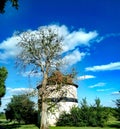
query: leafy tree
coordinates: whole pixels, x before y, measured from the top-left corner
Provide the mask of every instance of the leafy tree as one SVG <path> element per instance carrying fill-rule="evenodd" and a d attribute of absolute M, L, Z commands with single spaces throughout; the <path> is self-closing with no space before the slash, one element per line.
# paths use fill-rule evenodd
<path fill-rule="evenodd" d="M 47 84 L 48 84 L 48 79 L 50 74 L 51 76 L 51 71 L 55 70 L 55 69 L 59 68 L 59 67 L 61 63 L 61 59 L 62 43 L 62 39 L 58 34 L 57 30 L 54 29 L 49 26 L 47 27 L 42 27 L 38 29 L 38 31 L 31 33 L 33 32 L 29 31 L 25 32 L 20 35 L 21 39 L 21 40 L 18 45 L 21 50 L 20 54 L 18 56 L 17 65 L 24 69 L 25 67 L 30 66 L 31 70 L 36 71 L 42 73 L 42 79 L 41 88 L 39 88 L 39 96 L 41 99 L 41 103 L 42 107 L 41 112 L 41 129 L 48 129 L 47 120 L 47 113 L 48 107 L 46 99 L 52 92 L 60 88 L 60 87 L 58 88 L 58 86 L 54 87 L 54 90 L 50 90 L 50 89 Z"/>
<path fill-rule="evenodd" d="M 5 95 L 6 89 L 5 85 L 5 81 L 7 77 L 8 72 L 6 71 L 8 70 L 4 67 L 0 67 L 0 106 L 1 104 L 1 98 Z"/>
<path fill-rule="evenodd" d="M 120 99 L 116 99 L 115 103 L 117 107 L 116 110 L 115 116 L 116 116 L 118 121 L 120 121 Z"/>
<path fill-rule="evenodd" d="M 89 114 L 89 106 L 87 102 L 86 98 L 85 99 L 84 97 L 80 103 L 81 107 L 81 111 L 80 114 L 82 122 L 81 120 L 81 126 L 88 126 Z"/>
<path fill-rule="evenodd" d="M 10 121 L 15 120 L 17 120 L 19 122 L 24 121 L 26 124 L 31 123 L 32 123 L 35 110 L 34 107 L 34 102 L 31 101 L 28 96 L 23 94 L 24 95 L 16 95 L 12 97 L 14 98 L 12 98 L 10 103 L 7 105 L 7 109 L 5 110 L 6 118 L 6 119 L 10 119 Z"/>
<path fill-rule="evenodd" d="M 71 118 L 70 122 L 72 119 L 73 124 L 72 122 L 72 126 L 77 126 L 77 127 L 82 125 L 81 120 L 81 109 L 78 107 L 72 107 L 70 113 Z"/>
<path fill-rule="evenodd" d="M 95 99 L 95 104 L 94 105 L 90 107 L 90 117 L 91 115 L 90 120 L 90 125 L 93 126 L 98 126 L 102 127 L 105 126 L 106 122 L 108 121 L 109 115 L 109 109 L 102 106 L 101 103 L 100 99 L 98 98 Z"/>
<path fill-rule="evenodd" d="M 11 5 L 17 9 L 18 9 L 18 0 L 0 0 L 0 13 L 4 13 L 5 11 L 5 6 L 8 1 L 9 1 L 13 4 Z"/>

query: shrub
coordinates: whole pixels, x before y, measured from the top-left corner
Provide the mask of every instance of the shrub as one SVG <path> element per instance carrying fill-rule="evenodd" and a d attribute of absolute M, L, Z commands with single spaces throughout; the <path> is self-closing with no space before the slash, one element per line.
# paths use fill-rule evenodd
<path fill-rule="evenodd" d="M 81 107 L 73 107 L 70 112 L 70 113 L 63 112 L 60 116 L 60 117 L 57 122 L 57 126 L 91 126 L 95 127 L 98 126 L 102 127 L 105 126 L 107 121 L 108 121 L 109 113 L 109 108 L 102 107 L 100 104 L 100 99 L 96 99 L 95 102 L 96 103 L 92 106 L 89 106 L 87 103 L 86 99 L 87 98 L 83 99 L 81 103 Z"/>

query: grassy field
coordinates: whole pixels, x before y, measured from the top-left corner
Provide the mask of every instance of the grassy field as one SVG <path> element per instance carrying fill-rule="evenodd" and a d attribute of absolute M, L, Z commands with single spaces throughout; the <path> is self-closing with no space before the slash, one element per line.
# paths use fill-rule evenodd
<path fill-rule="evenodd" d="M 0 129 L 40 129 L 34 125 L 30 124 L 32 125 L 22 125 L 24 124 L 18 125 L 20 124 L 12 122 L 8 122 L 4 119 L 1 119 L 0 122 Z M 120 122 L 114 121 L 110 122 L 109 122 L 107 127 L 102 128 L 100 127 L 50 127 L 50 129 L 120 129 Z"/>
<path fill-rule="evenodd" d="M 52 127 L 49 129 L 100 129 L 102 128 L 100 127 Z M 105 127 L 103 128 L 101 129 L 112 129 L 109 127 Z M 118 129 L 116 128 L 111 128 L 114 129 Z"/>

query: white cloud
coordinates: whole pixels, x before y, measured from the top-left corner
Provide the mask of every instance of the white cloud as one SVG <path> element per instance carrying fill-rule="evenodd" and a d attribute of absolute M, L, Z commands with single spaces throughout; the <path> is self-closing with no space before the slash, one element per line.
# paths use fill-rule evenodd
<path fill-rule="evenodd" d="M 85 76 L 80 76 L 76 78 L 79 80 L 84 80 L 88 79 L 97 78 L 95 76 L 91 75 L 83 75 Z"/>
<path fill-rule="evenodd" d="M 32 88 L 13 88 L 7 87 L 7 92 L 8 92 L 12 95 L 16 94 L 29 93 L 33 92 L 35 90 Z"/>
<path fill-rule="evenodd" d="M 98 89 L 95 91 L 102 92 L 109 91 L 113 89 L 114 88 L 110 88 L 108 89 Z"/>
<path fill-rule="evenodd" d="M 102 87 L 106 85 L 106 83 L 100 82 L 94 85 L 89 86 L 89 88 Z"/>
<path fill-rule="evenodd" d="M 5 101 L 11 99 L 13 97 L 8 96 L 10 97 L 6 96 L 1 99 Z"/>
<path fill-rule="evenodd" d="M 53 25 L 49 25 L 49 27 L 50 27 L 54 30 L 56 30 L 60 36 L 61 37 L 63 37 L 63 50 L 64 52 L 75 49 L 76 46 L 82 46 L 80 45 L 89 46 L 91 42 L 89 41 L 91 41 L 97 37 L 98 35 L 99 34 L 95 31 L 86 32 L 84 29 L 80 29 L 77 31 L 70 32 L 67 27 L 68 26 L 62 25 L 63 26 Z"/>
<path fill-rule="evenodd" d="M 99 34 L 95 31 L 86 33 L 85 31 L 81 30 L 77 31 L 75 31 L 71 33 L 70 33 L 67 35 L 66 36 L 63 42 L 63 49 L 64 51 L 73 50 L 75 47 L 84 45 L 85 46 L 89 46 L 90 45 L 90 41 L 97 37 L 98 35 Z"/>
<path fill-rule="evenodd" d="M 112 92 L 112 95 L 120 95 L 120 91 L 114 91 L 116 92 Z"/>
<path fill-rule="evenodd" d="M 84 53 L 80 53 L 78 49 L 74 50 L 71 54 L 66 55 L 63 59 L 63 61 L 66 65 L 67 63 L 67 66 L 72 66 L 72 65 L 77 63 L 77 62 L 81 61 L 86 54 Z"/>
<path fill-rule="evenodd" d="M 10 102 L 12 97 L 4 96 L 5 97 L 1 98 L 1 103 L 2 103 L 0 108 L 0 112 L 4 112 L 4 109 L 6 109 L 7 104 Z"/>
<path fill-rule="evenodd" d="M 57 25 L 49 25 L 49 27 L 53 28 L 55 30 L 59 33 L 59 35 L 63 37 L 63 41 L 62 48 L 63 46 L 63 51 L 66 52 L 70 50 L 74 50 L 77 46 L 86 45 L 84 46 L 89 46 L 92 40 L 96 38 L 98 35 L 99 34 L 95 31 L 85 32 L 84 30 L 80 29 L 77 31 L 70 32 L 66 26 L 64 25 L 61 26 Z M 19 42 L 20 38 L 17 36 L 13 35 L 12 37 L 8 38 L 4 41 L 0 43 L 0 51 L 1 49 L 0 56 L 0 60 L 5 60 L 10 58 L 14 58 L 18 53 L 19 52 L 19 48 L 15 45 Z M 76 52 L 71 53 L 71 55 L 67 55 L 66 59 L 70 58 L 71 56 L 73 60 L 71 63 L 73 64 L 78 62 L 77 61 L 77 60 L 80 61 L 82 56 L 86 54 L 78 52 L 78 49 L 76 53 L 77 54 L 77 58 L 76 61 L 74 57 L 75 53 Z M 31 31 L 33 30 L 27 30 L 30 31 L 32 33 L 38 32 L 36 31 L 38 30 Z"/>
<path fill-rule="evenodd" d="M 86 71 L 100 71 L 113 70 L 120 70 L 120 62 L 114 62 L 116 63 L 112 63 L 104 65 L 97 66 L 89 67 L 85 68 Z"/>
<path fill-rule="evenodd" d="M 0 52 L 0 59 L 3 60 L 10 58 L 12 58 L 16 56 L 17 53 L 18 55 L 19 50 L 20 49 L 16 47 L 16 45 L 19 41 L 21 39 L 17 36 L 12 36 L 14 37 L 8 38 L 6 40 L 1 43 L 0 44 L 0 50 L 2 50 L 2 52 Z"/>

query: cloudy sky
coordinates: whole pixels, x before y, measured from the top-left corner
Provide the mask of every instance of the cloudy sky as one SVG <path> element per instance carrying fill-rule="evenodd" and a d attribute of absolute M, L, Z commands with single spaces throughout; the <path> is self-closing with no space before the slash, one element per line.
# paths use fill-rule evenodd
<path fill-rule="evenodd" d="M 8 77 L 6 81 L 6 85 L 7 89 L 5 97 L 2 98 L 2 105 L 0 108 L 0 112 L 4 109 L 6 104 L 10 101 L 11 96 L 14 94 L 18 94 L 25 91 L 26 92 L 35 88 L 38 82 L 40 74 L 38 76 L 34 72 L 30 78 L 27 76 L 31 71 L 22 72 L 18 71 L 15 67 L 15 58 L 19 51 L 20 50 L 16 46 L 20 38 L 14 34 L 18 31 L 21 32 L 30 30 L 33 31 L 37 31 L 38 28 L 42 26 L 49 26 L 54 27 L 58 29 L 60 34 L 64 37 L 63 46 L 63 50 L 65 54 L 65 59 L 67 63 L 68 72 L 70 68 L 75 68 L 78 73 L 77 75 L 76 82 L 79 85 L 78 90 L 78 100 L 80 101 L 86 97 L 89 103 L 93 103 L 95 98 L 100 97 L 102 105 L 107 106 L 115 106 L 112 101 L 120 97 L 120 93 L 118 92 L 120 89 L 120 25 L 120 7 L 119 9 L 120 1 L 118 0 L 69 0 L 69 2 L 64 0 L 42 0 L 35 2 L 33 0 L 29 1 L 21 0 L 18 11 L 11 7 L 10 2 L 6 6 L 6 11 L 4 14 L 0 14 L 0 66 L 5 66 L 9 72 Z"/>

